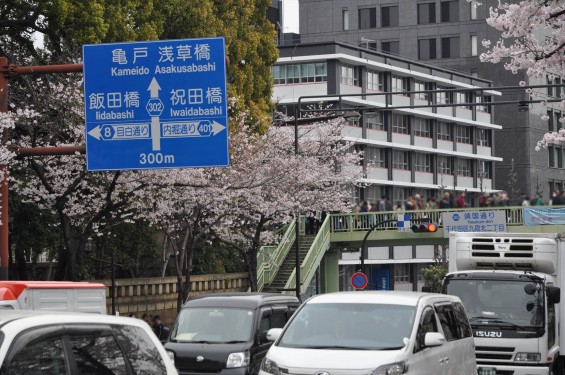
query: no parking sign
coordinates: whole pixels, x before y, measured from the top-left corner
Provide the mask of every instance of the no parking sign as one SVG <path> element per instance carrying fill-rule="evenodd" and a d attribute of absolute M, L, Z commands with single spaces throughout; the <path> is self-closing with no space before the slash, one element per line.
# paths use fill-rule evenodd
<path fill-rule="evenodd" d="M 358 289 L 363 289 L 367 286 L 368 282 L 368 278 L 367 277 L 364 273 L 360 272 L 357 272 L 352 275 L 351 279 L 351 283 L 354 288 L 360 290 Z"/>

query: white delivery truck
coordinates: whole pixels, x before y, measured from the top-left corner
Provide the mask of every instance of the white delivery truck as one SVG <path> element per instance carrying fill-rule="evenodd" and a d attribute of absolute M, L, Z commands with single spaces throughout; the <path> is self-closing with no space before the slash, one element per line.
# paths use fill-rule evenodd
<path fill-rule="evenodd" d="M 106 286 L 100 283 L 82 282 L 46 281 L 0 281 L 0 310 L 4 309 L 66 311 L 106 314 Z"/>
<path fill-rule="evenodd" d="M 565 267 L 565 234 L 472 233 L 451 233 L 449 240 L 449 274 L 444 278 L 444 293 L 460 296 L 472 327 L 479 375 L 532 375 L 565 374 L 564 358 L 559 348 L 565 348 L 565 308 L 560 309 L 559 304 L 562 290 L 560 284 Z"/>

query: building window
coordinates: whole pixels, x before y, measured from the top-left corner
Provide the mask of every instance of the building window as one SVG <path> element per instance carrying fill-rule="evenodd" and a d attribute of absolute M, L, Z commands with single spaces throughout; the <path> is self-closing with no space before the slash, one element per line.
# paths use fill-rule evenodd
<path fill-rule="evenodd" d="M 294 64 L 290 65 L 273 66 L 272 70 L 273 82 L 275 85 L 280 84 L 291 84 L 303 82 L 327 82 L 327 63 L 323 63 Z"/>
<path fill-rule="evenodd" d="M 311 63 L 307 64 L 301 64 L 300 67 L 301 75 L 300 73 L 301 81 L 302 83 L 315 82 L 315 64 Z"/>
<path fill-rule="evenodd" d="M 436 100 L 438 104 L 449 104 L 453 103 L 453 92 L 441 92 L 441 91 L 436 93 Z M 452 88 L 438 86 L 436 90 L 441 90 L 452 89 Z"/>
<path fill-rule="evenodd" d="M 375 167 L 386 168 L 386 149 L 382 148 L 370 147 L 370 146 L 366 148 L 364 155 L 367 165 Z"/>
<path fill-rule="evenodd" d="M 459 56 L 459 37 L 442 37 L 441 40 L 442 55 L 440 56 L 443 58 L 458 58 Z"/>
<path fill-rule="evenodd" d="M 418 153 L 413 153 L 413 158 L 414 170 L 420 172 L 431 172 L 431 156 L 430 154 Z"/>
<path fill-rule="evenodd" d="M 550 132 L 554 132 L 555 130 L 553 119 L 553 115 L 551 110 L 549 110 L 547 111 L 548 121 L 548 131 Z"/>
<path fill-rule="evenodd" d="M 554 97 L 556 98 L 560 98 L 561 94 L 561 87 L 548 87 L 548 96 Z M 548 76 L 547 79 L 547 84 L 550 85 L 560 85 L 563 83 L 562 82 L 561 78 L 557 76 Z M 563 82 L 565 82 L 564 78 Z"/>
<path fill-rule="evenodd" d="M 381 6 L 381 27 L 399 27 L 399 6 Z"/>
<path fill-rule="evenodd" d="M 287 83 L 286 82 L 286 67 L 284 66 L 273 66 L 272 70 L 273 82 L 274 85 L 283 84 Z"/>
<path fill-rule="evenodd" d="M 471 103 L 471 96 L 472 96 L 471 92 L 456 92 L 455 99 L 458 104 L 460 103 L 465 105 L 463 105 L 458 107 L 463 108 L 470 109 L 469 103 Z"/>
<path fill-rule="evenodd" d="M 400 264 L 398 263 L 394 265 L 395 273 L 395 277 L 394 275 L 395 282 L 409 282 L 410 280 L 410 264 Z"/>
<path fill-rule="evenodd" d="M 392 155 L 392 168 L 394 169 L 405 170 L 409 170 L 409 152 L 405 151 L 395 150 L 393 150 Z"/>
<path fill-rule="evenodd" d="M 349 30 L 349 10 L 347 9 L 343 9 L 342 12 L 342 22 L 343 30 Z"/>
<path fill-rule="evenodd" d="M 400 76 L 392 75 L 391 80 L 391 92 L 401 95 L 409 96 L 405 92 L 409 91 L 409 78 Z M 399 94 L 402 93 L 404 94 Z"/>
<path fill-rule="evenodd" d="M 359 79 L 358 70 L 355 66 L 342 64 L 341 69 L 341 83 L 349 85 L 358 86 L 359 84 Z"/>
<path fill-rule="evenodd" d="M 287 65 L 286 68 L 286 83 L 289 84 L 300 83 L 300 65 Z"/>
<path fill-rule="evenodd" d="M 432 24 L 436 22 L 436 4 L 434 3 L 424 3 L 422 4 L 418 4 L 418 24 Z"/>
<path fill-rule="evenodd" d="M 378 112 L 369 113 L 365 113 L 365 117 L 366 125 L 367 129 L 378 130 L 384 131 L 385 130 L 383 118 L 384 117 L 383 112 L 376 111 Z"/>
<path fill-rule="evenodd" d="M 438 140 L 452 141 L 451 132 L 451 127 L 450 123 L 442 122 L 438 121 L 437 125 L 438 131 L 437 130 Z"/>
<path fill-rule="evenodd" d="M 563 126 L 562 122 L 560 121 L 561 113 L 558 111 L 554 110 L 553 117 L 553 122 L 555 127 L 555 131 L 559 131 Z"/>
<path fill-rule="evenodd" d="M 443 174 L 450 175 L 452 174 L 452 158 L 447 156 L 438 156 L 437 161 L 437 169 L 439 174 Z"/>
<path fill-rule="evenodd" d="M 477 146 L 490 147 L 491 147 L 491 130 L 487 129 L 485 129 L 477 128 L 476 133 L 477 142 Z"/>
<path fill-rule="evenodd" d="M 555 150 L 554 146 L 548 146 L 548 163 L 549 167 L 555 167 Z"/>
<path fill-rule="evenodd" d="M 370 71 L 370 69 L 367 73 L 367 89 L 375 91 L 384 91 L 384 87 L 383 83 L 384 81 L 384 77 L 382 72 Z"/>
<path fill-rule="evenodd" d="M 478 56 L 478 42 L 477 35 L 471 35 L 471 56 Z"/>
<path fill-rule="evenodd" d="M 386 53 L 394 54 L 398 55 L 400 54 L 399 47 L 399 41 L 384 41 L 382 42 L 381 43 L 381 50 Z"/>
<path fill-rule="evenodd" d="M 471 144 L 471 127 L 461 125 L 457 125 L 456 128 L 456 142 L 458 143 Z"/>
<path fill-rule="evenodd" d="M 440 5 L 441 22 L 459 22 L 459 1 L 442 1 Z"/>
<path fill-rule="evenodd" d="M 455 174 L 459 176 L 467 177 L 471 177 L 471 160 L 469 159 L 456 159 L 456 167 Z"/>
<path fill-rule="evenodd" d="M 412 127 L 414 135 L 420 137 L 431 138 L 430 127 L 430 120 L 418 117 L 413 117 L 413 122 Z"/>
<path fill-rule="evenodd" d="M 478 103 L 484 103 L 484 105 L 480 105 L 476 106 L 477 110 L 481 112 L 490 113 L 490 106 L 489 104 L 491 100 L 491 96 L 483 96 L 479 94 L 478 93 L 475 97 L 475 102 Z"/>
<path fill-rule="evenodd" d="M 477 177 L 480 179 L 490 179 L 492 175 L 492 164 L 489 162 L 483 161 L 479 161 L 479 169 Z"/>
<path fill-rule="evenodd" d="M 426 82 L 418 81 L 414 81 L 414 90 L 412 91 L 429 91 L 431 88 L 431 84 Z M 423 92 L 421 93 L 414 93 L 414 98 L 417 99 L 428 101 L 431 93 L 427 93 Z"/>
<path fill-rule="evenodd" d="M 376 28 L 376 8 L 372 7 L 374 8 L 365 8 L 359 9 L 359 29 L 363 29 Z"/>
<path fill-rule="evenodd" d="M 470 16 L 471 20 L 476 20 L 477 18 L 477 4 L 476 0 L 470 0 Z"/>
<path fill-rule="evenodd" d="M 407 115 L 403 115 L 395 113 L 392 113 L 392 132 L 396 133 L 405 134 L 409 134 L 409 118 Z"/>
<path fill-rule="evenodd" d="M 555 147 L 556 152 L 557 168 L 563 168 L 563 149 L 560 147 Z"/>
<path fill-rule="evenodd" d="M 421 60 L 428 60 L 437 58 L 436 49 L 436 38 L 430 39 L 422 39 L 418 40 L 418 58 Z"/>

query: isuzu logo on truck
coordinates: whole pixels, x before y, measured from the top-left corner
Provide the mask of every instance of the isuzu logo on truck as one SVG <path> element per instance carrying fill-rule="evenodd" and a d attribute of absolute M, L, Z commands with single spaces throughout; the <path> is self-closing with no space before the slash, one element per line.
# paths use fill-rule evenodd
<path fill-rule="evenodd" d="M 498 338 L 502 337 L 502 332 L 494 331 L 475 331 L 475 337 L 489 337 Z"/>

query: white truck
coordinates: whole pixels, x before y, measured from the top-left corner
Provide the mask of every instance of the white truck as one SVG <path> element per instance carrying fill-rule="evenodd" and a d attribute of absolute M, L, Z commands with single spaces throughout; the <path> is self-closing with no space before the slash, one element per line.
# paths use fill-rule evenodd
<path fill-rule="evenodd" d="M 0 310 L 4 309 L 17 310 L 41 310 L 60 311 L 83 312 L 91 313 L 106 314 L 106 286 L 100 283 L 82 282 L 46 281 L 0 281 Z"/>
<path fill-rule="evenodd" d="M 560 283 L 565 267 L 565 234 L 479 233 L 452 233 L 449 239 L 449 272 L 443 282 L 444 293 L 460 296 L 462 300 L 473 331 L 478 371 L 478 375 L 532 375 L 565 374 L 565 362 L 559 347 L 565 348 L 565 309 L 559 309 L 561 293 Z"/>

